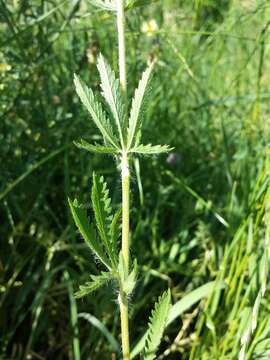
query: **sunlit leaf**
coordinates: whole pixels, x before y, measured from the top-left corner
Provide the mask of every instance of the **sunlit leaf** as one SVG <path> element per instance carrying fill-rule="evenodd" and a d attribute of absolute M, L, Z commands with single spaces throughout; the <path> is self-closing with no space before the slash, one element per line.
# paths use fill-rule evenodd
<path fill-rule="evenodd" d="M 144 348 L 142 359 L 145 360 L 155 360 L 155 354 L 160 344 L 166 324 L 169 312 L 171 305 L 171 297 L 170 290 L 168 291 L 164 292 L 157 302 L 150 318 L 148 335 L 146 341 L 145 350 Z"/>
<path fill-rule="evenodd" d="M 112 267 L 109 260 L 105 254 L 100 243 L 97 240 L 94 231 L 92 227 L 89 223 L 87 217 L 86 211 L 83 207 L 78 204 L 77 200 L 72 201 L 68 199 L 72 215 L 75 223 L 86 243 L 92 251 L 105 266 L 109 269 Z"/>
<path fill-rule="evenodd" d="M 132 147 L 137 134 L 140 129 L 141 124 L 143 115 L 145 108 L 148 96 L 149 85 L 149 81 L 153 66 L 153 62 L 144 72 L 140 81 L 138 87 L 135 91 L 134 97 L 132 101 L 132 105 L 129 119 L 128 138 L 128 150 Z"/>
<path fill-rule="evenodd" d="M 119 153 L 119 152 L 120 151 L 113 147 L 108 147 L 97 144 L 91 144 L 86 141 L 82 139 L 79 142 L 75 141 L 74 142 L 74 143 L 77 147 L 88 151 L 93 153 L 110 154 L 115 155 Z"/>
<path fill-rule="evenodd" d="M 116 78 L 114 73 L 110 66 L 103 56 L 100 54 L 97 65 L 100 74 L 101 82 L 102 94 L 109 106 L 117 127 L 122 146 L 124 145 L 123 128 L 125 117 L 125 108 L 122 97 L 120 83 L 118 79 Z"/>
<path fill-rule="evenodd" d="M 168 145 L 155 145 L 150 144 L 146 145 L 139 145 L 136 147 L 130 149 L 129 152 L 131 153 L 144 154 L 146 155 L 166 153 L 172 150 Z"/>
<path fill-rule="evenodd" d="M 113 133 L 112 128 L 105 114 L 102 109 L 101 104 L 96 100 L 94 95 L 91 89 L 87 87 L 85 83 L 76 75 L 74 75 L 74 82 L 78 96 L 79 96 L 82 102 L 89 112 L 95 124 L 98 128 L 103 136 L 104 140 L 108 141 L 113 147 L 118 148 L 118 143 Z"/>

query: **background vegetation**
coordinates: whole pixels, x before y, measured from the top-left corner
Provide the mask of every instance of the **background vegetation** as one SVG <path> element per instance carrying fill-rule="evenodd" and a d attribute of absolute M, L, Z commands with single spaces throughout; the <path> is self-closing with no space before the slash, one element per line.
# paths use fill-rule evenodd
<path fill-rule="evenodd" d="M 270 230 L 269 153 L 270 124 L 269 119 L 270 81 L 269 40 L 269 2 L 261 0 L 163 0 L 131 11 L 127 21 L 128 91 L 131 95 L 149 58 L 157 58 L 150 109 L 146 115 L 145 141 L 169 144 L 175 148 L 174 153 L 155 158 L 135 160 L 132 169 L 132 253 L 139 259 L 140 273 L 138 284 L 131 300 L 131 323 L 134 345 L 144 332 L 149 313 L 157 296 L 170 286 L 174 302 L 186 298 L 186 310 L 168 327 L 160 351 L 160 359 L 270 359 L 269 285 L 267 279 Z M 95 60 L 101 51 L 117 70 L 117 56 L 115 20 L 110 14 L 98 11 L 86 0 L 32 0 L 0 0 L 0 92 L 1 140 L 0 207 L 1 211 L 0 276 L 0 359 L 119 359 L 119 315 L 113 299 L 118 297 L 107 287 L 87 298 L 75 301 L 73 293 L 96 268 L 95 261 L 76 231 L 67 204 L 67 197 L 80 196 L 82 202 L 90 204 L 91 173 L 103 173 L 111 186 L 114 206 L 120 202 L 120 186 L 111 159 L 78 151 L 71 142 L 82 137 L 88 140 L 98 139 L 98 134 L 76 96 L 72 80 L 75 71 L 94 89 L 99 87 Z M 216 279 L 224 285 L 197 301 L 183 297 L 199 287 Z"/>

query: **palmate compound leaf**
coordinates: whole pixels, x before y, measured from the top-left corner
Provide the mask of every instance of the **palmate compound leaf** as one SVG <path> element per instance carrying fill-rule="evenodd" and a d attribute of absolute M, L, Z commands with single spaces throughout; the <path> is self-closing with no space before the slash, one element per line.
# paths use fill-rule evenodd
<path fill-rule="evenodd" d="M 115 121 L 116 127 L 117 127 L 122 147 L 124 147 L 124 136 L 125 114 L 125 107 L 121 90 L 120 81 L 116 78 L 115 74 L 108 63 L 102 55 L 100 54 L 98 58 L 97 66 L 100 74 L 101 82 L 102 94 L 109 106 L 111 112 Z"/>
<path fill-rule="evenodd" d="M 149 325 L 148 336 L 146 340 L 145 348 L 144 348 L 142 356 L 142 360 L 155 360 L 155 354 L 160 344 L 166 325 L 169 313 L 171 306 L 171 297 L 170 290 L 166 291 L 158 300 L 151 315 Z"/>
<path fill-rule="evenodd" d="M 103 10 L 112 11 L 116 11 L 116 0 L 90 0 L 90 3 L 95 6 Z"/>
<path fill-rule="evenodd" d="M 101 274 L 99 275 L 90 275 L 91 281 L 79 286 L 79 291 L 78 291 L 74 294 L 75 296 L 75 298 L 79 298 L 83 297 L 96 290 L 104 285 L 109 281 L 114 279 L 114 277 L 111 272 L 101 272 Z"/>
<path fill-rule="evenodd" d="M 174 148 L 171 148 L 167 145 L 156 145 L 149 144 L 145 145 L 139 145 L 136 147 L 130 149 L 129 152 L 130 153 L 134 153 L 148 155 L 152 155 L 157 154 L 166 153 L 172 150 Z"/>
<path fill-rule="evenodd" d="M 151 75 L 153 67 L 153 62 L 144 72 L 140 81 L 138 87 L 135 91 L 134 97 L 132 101 L 131 112 L 130 111 L 128 130 L 128 143 L 127 148 L 129 149 L 133 146 L 136 139 L 137 134 L 140 129 L 143 115 L 146 105 L 149 94 L 149 82 Z"/>
<path fill-rule="evenodd" d="M 74 82 L 76 91 L 82 102 L 89 112 L 95 124 L 100 131 L 104 139 L 104 141 L 110 143 L 114 148 L 119 149 L 118 142 L 113 133 L 112 128 L 104 112 L 103 112 L 101 104 L 96 100 L 92 90 L 86 86 L 86 85 L 75 73 L 74 78 Z"/>
<path fill-rule="evenodd" d="M 111 204 L 110 206 L 111 200 L 109 196 L 109 191 L 105 182 L 103 176 L 99 176 L 94 173 L 93 176 L 93 183 L 91 197 L 92 202 L 97 226 L 99 234 L 104 246 L 107 253 L 115 269 L 117 262 L 117 251 L 116 244 L 111 237 L 111 223 L 113 218 L 112 213 Z"/>
<path fill-rule="evenodd" d="M 97 144 L 91 144 L 84 140 L 82 138 L 79 142 L 75 141 L 74 142 L 74 143 L 78 148 L 86 150 L 93 153 L 109 154 L 116 155 L 119 153 L 119 150 L 113 147 L 108 147 Z"/>
<path fill-rule="evenodd" d="M 91 250 L 104 265 L 110 270 L 112 267 L 110 261 L 105 254 L 100 243 L 98 241 L 95 235 L 94 231 L 92 227 L 89 223 L 87 218 L 86 209 L 79 205 L 76 199 L 72 202 L 69 198 L 68 200 L 69 204 L 74 221 L 85 241 Z"/>

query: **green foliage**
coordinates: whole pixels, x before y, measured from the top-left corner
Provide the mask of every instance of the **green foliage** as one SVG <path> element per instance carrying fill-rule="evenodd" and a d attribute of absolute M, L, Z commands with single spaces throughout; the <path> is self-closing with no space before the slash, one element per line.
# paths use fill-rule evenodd
<path fill-rule="evenodd" d="M 86 86 L 82 80 L 76 75 L 74 75 L 74 82 L 78 96 L 79 96 L 82 102 L 89 112 L 95 124 L 98 128 L 103 136 L 105 143 L 108 142 L 114 147 L 118 150 L 118 145 L 116 137 L 113 133 L 112 128 L 105 114 L 102 109 L 101 105 L 95 98 L 93 93 L 91 89 Z"/>
<path fill-rule="evenodd" d="M 78 315 L 79 318 L 82 318 L 89 322 L 92 326 L 96 327 L 101 333 L 108 341 L 112 350 L 118 352 L 116 353 L 120 353 L 120 349 L 119 344 L 112 334 L 102 322 L 94 316 L 88 313 L 84 313 L 84 312 Z"/>
<path fill-rule="evenodd" d="M 126 2 L 126 6 L 127 10 L 139 7 L 141 7 L 153 4 L 158 1 L 160 0 L 127 0 Z"/>
<path fill-rule="evenodd" d="M 115 123 L 117 127 L 118 133 L 121 143 L 122 148 L 124 148 L 126 135 L 125 132 L 125 108 L 123 100 L 123 97 L 121 93 L 120 83 L 119 79 L 116 78 L 114 73 L 107 62 L 102 55 L 99 55 L 97 65 L 99 72 L 101 80 L 101 84 L 102 94 L 108 104 L 113 116 Z"/>
<path fill-rule="evenodd" d="M 103 10 L 111 11 L 115 12 L 117 7 L 116 2 L 118 0 L 90 0 L 91 4 Z M 149 5 L 150 4 L 157 2 L 159 0 L 126 0 L 126 10 L 134 9 L 135 8 Z"/>
<path fill-rule="evenodd" d="M 103 250 L 100 243 L 96 237 L 92 227 L 89 223 L 87 218 L 86 209 L 79 205 L 76 199 L 72 202 L 69 198 L 69 203 L 73 218 L 76 224 L 86 243 L 92 251 L 105 266 L 109 269 L 111 268 L 111 264 L 110 264 L 109 260 Z"/>
<path fill-rule="evenodd" d="M 84 285 L 80 285 L 79 287 L 79 291 L 76 292 L 75 295 L 76 298 L 80 298 L 85 296 L 91 293 L 101 287 L 105 285 L 106 283 L 114 278 L 110 272 L 101 272 L 100 275 L 92 275 L 90 276 L 91 280 L 90 282 L 86 282 Z"/>
<path fill-rule="evenodd" d="M 108 147 L 97 144 L 93 145 L 82 139 L 81 140 L 77 142 L 75 141 L 74 143 L 78 148 L 86 150 L 92 153 L 108 154 L 112 154 L 114 155 L 119 154 L 119 150 L 113 147 Z"/>
<path fill-rule="evenodd" d="M 129 273 L 127 268 L 126 268 L 122 253 L 121 251 L 119 257 L 118 271 L 121 281 L 121 289 L 125 295 L 130 295 L 133 291 L 135 287 L 138 273 L 138 267 L 137 260 L 135 259 L 133 264 L 133 268 L 130 273 Z"/>
<path fill-rule="evenodd" d="M 77 226 L 85 241 L 92 251 L 109 270 L 116 268 L 118 253 L 117 249 L 118 231 L 118 223 L 121 213 L 119 210 L 113 217 L 111 206 L 111 200 L 109 196 L 109 191 L 103 177 L 101 177 L 93 173 L 93 182 L 91 196 L 97 229 L 98 229 L 99 238 L 96 237 L 92 227 L 89 223 L 87 218 L 86 209 L 79 205 L 76 199 L 73 203 L 70 199 L 69 202 L 73 218 Z"/>
<path fill-rule="evenodd" d="M 91 4 L 103 10 L 112 11 L 116 11 L 116 0 L 91 0 Z"/>
<path fill-rule="evenodd" d="M 131 153 L 135 153 L 145 155 L 154 155 L 162 153 L 167 153 L 173 149 L 166 145 L 160 146 L 162 145 L 156 145 L 148 144 L 146 145 L 139 145 L 131 149 L 130 150 Z"/>
<path fill-rule="evenodd" d="M 159 347 L 166 324 L 168 317 L 169 312 L 171 305 L 171 296 L 170 291 L 166 291 L 168 292 L 164 292 L 162 296 L 160 296 L 151 315 L 149 323 L 149 329 L 145 347 L 142 358 L 144 360 L 151 360 L 155 359 L 155 355 L 158 348 Z"/>
<path fill-rule="evenodd" d="M 116 246 L 118 240 L 120 235 L 120 222 L 122 213 L 122 209 L 120 207 L 115 213 L 112 219 L 110 226 L 109 233 L 111 240 L 112 243 L 116 245 L 113 245 Z"/>
<path fill-rule="evenodd" d="M 204 298 L 210 296 L 215 291 L 225 288 L 225 284 L 219 283 L 215 281 L 205 284 L 187 294 L 170 307 L 170 308 L 166 324 L 167 328 L 175 319 L 179 317 L 185 312 L 198 302 Z M 145 346 L 147 339 L 149 335 L 149 328 L 137 343 L 132 350 L 131 354 L 131 358 L 133 358 L 141 352 Z"/>
<path fill-rule="evenodd" d="M 102 241 L 105 249 L 111 261 L 112 266 L 115 267 L 117 263 L 117 246 L 115 237 L 111 237 L 111 225 L 112 217 L 111 200 L 109 196 L 109 191 L 105 182 L 103 176 L 97 176 L 94 172 L 93 177 L 93 183 L 91 197 L 93 207 L 95 216 L 96 223 L 99 233 L 100 238 Z"/>
<path fill-rule="evenodd" d="M 146 100 L 149 90 L 149 80 L 152 72 L 153 66 L 153 62 L 144 72 L 140 81 L 138 87 L 135 92 L 133 100 L 129 119 L 128 138 L 128 142 L 127 146 L 129 150 L 133 146 L 139 132 L 141 128 L 142 119 L 146 104 Z"/>
<path fill-rule="evenodd" d="M 166 327 L 168 335 L 159 350 L 161 357 L 187 360 L 210 359 L 237 360 L 247 330 L 252 327 L 252 313 L 257 314 L 257 327 L 245 343 L 244 360 L 270 359 L 269 283 L 268 268 L 269 208 L 265 203 L 269 186 L 269 171 L 266 164 L 269 159 L 269 60 L 267 56 L 269 8 L 265 1 L 210 1 L 196 1 L 201 4 L 196 16 L 193 2 L 168 0 L 127 12 L 128 84 L 127 104 L 132 104 L 132 94 L 146 63 L 155 57 L 151 97 L 143 117 L 143 144 L 167 143 L 174 147 L 173 154 L 145 159 L 136 154 L 136 173 L 131 160 L 131 255 L 138 259 L 139 279 L 130 299 L 132 333 L 131 346 L 145 334 L 146 320 L 156 299 L 169 285 L 173 295 L 174 304 L 169 313 L 168 323 L 173 310 L 179 310 L 178 317 Z M 0 243 L 0 358 L 11 360 L 40 357 L 63 360 L 72 356 L 72 348 L 79 337 L 81 359 L 108 359 L 122 357 L 96 324 L 102 324 L 113 338 L 119 340 L 119 320 L 115 310 L 117 293 L 105 286 L 78 301 L 68 288 L 64 273 L 68 271 L 74 291 L 89 278 L 86 274 L 95 274 L 112 267 L 102 242 L 94 228 L 94 215 L 90 208 L 74 206 L 76 213 L 83 210 L 92 235 L 87 246 L 82 239 L 67 207 L 67 197 L 79 197 L 81 204 L 89 204 L 89 186 L 93 170 L 104 175 L 110 187 L 115 223 L 115 237 L 118 243 L 121 226 L 119 174 L 115 172 L 115 156 L 120 157 L 120 142 L 103 144 L 103 135 L 79 104 L 72 81 L 74 71 L 97 93 L 100 83 L 95 65 L 100 51 L 117 68 L 116 30 L 114 13 L 105 13 L 92 7 L 90 1 L 0 1 L 0 94 L 1 138 L 0 207 L 1 214 Z M 72 141 L 83 137 L 90 145 L 91 151 L 103 151 L 102 146 L 108 147 L 114 158 L 77 150 Z M 91 312 L 99 322 L 88 322 L 78 315 L 78 338 L 70 316 L 75 301 L 79 314 Z M 220 282 L 226 287 L 211 285 L 207 294 L 196 301 L 196 290 L 209 283 L 216 284 Z M 106 116 L 116 140 L 118 132 L 109 108 L 104 104 Z M 94 253 L 92 241 L 100 245 L 106 266 Z M 193 304 L 188 308 L 189 297 L 194 291 Z M 258 310 L 256 299 L 260 292 L 262 296 Z M 186 330 L 177 339 L 183 323 Z M 153 20 L 156 30 L 150 32 Z M 136 185 L 140 186 L 140 201 Z"/>
<path fill-rule="evenodd" d="M 154 146 L 150 145 L 141 145 L 140 142 L 142 122 L 146 107 L 150 89 L 149 82 L 153 66 L 153 62 L 143 74 L 138 87 L 135 92 L 130 113 L 129 120 L 128 129 L 126 129 L 126 117 L 125 100 L 120 87 L 120 83 L 110 66 L 101 54 L 99 55 L 97 65 L 100 74 L 102 94 L 108 105 L 113 118 L 113 122 L 114 126 L 112 126 L 102 109 L 101 105 L 96 100 L 92 91 L 75 75 L 74 81 L 77 93 L 82 102 L 89 112 L 94 122 L 100 131 L 104 138 L 105 146 L 91 145 L 85 141 L 75 142 L 76 146 L 92 152 L 115 154 L 122 152 L 143 154 L 157 154 L 170 151 L 171 150 L 167 145 L 163 146 L 159 145 Z M 108 141 L 114 147 L 107 147 Z M 117 129 L 118 135 L 115 134 L 114 128 Z"/>

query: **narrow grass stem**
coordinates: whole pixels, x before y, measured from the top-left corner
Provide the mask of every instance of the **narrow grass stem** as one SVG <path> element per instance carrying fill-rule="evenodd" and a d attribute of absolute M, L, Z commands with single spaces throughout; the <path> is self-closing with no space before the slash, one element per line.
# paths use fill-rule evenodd
<path fill-rule="evenodd" d="M 129 267 L 129 201 L 130 179 L 130 175 L 128 163 L 128 157 L 126 153 L 123 153 L 121 162 L 122 178 L 122 253 L 125 267 L 128 273 Z M 122 340 L 123 360 L 130 360 L 129 337 L 128 309 L 128 300 L 126 294 L 121 290 L 119 298 L 120 309 L 121 319 L 121 334 Z"/>

